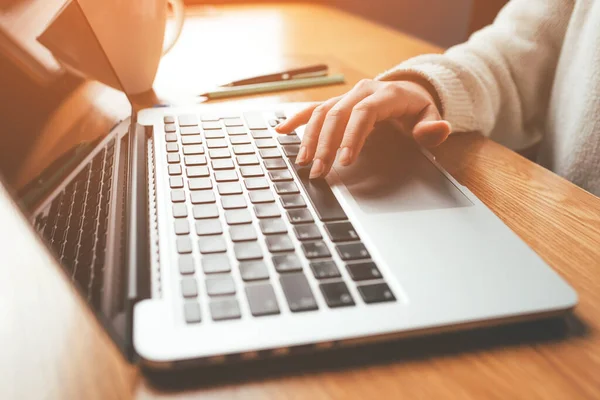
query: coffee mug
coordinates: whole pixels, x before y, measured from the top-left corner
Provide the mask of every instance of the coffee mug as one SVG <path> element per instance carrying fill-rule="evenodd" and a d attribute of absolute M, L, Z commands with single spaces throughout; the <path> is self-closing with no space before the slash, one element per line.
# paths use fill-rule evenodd
<path fill-rule="evenodd" d="M 63 65 L 79 74 L 95 79 L 124 91 L 129 94 L 136 94 L 151 90 L 161 57 L 173 48 L 181 33 L 185 16 L 183 0 L 72 0 L 59 14 L 38 40 L 48 48 Z M 175 17 L 175 32 L 171 39 L 166 42 L 165 37 L 169 3 L 173 6 Z M 110 71 L 103 67 L 101 58 L 105 55 L 108 59 Z M 96 38 L 104 54 L 94 51 Z M 91 27 L 92 32 L 84 32 L 84 25 Z"/>

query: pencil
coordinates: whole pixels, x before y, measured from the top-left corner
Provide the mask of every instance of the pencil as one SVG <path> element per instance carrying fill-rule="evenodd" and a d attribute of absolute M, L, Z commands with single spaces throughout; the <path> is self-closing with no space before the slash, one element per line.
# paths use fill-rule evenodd
<path fill-rule="evenodd" d="M 219 99 L 238 96 L 251 95 L 271 92 L 322 86 L 345 83 L 345 78 L 343 74 L 330 75 L 330 76 L 309 78 L 302 78 L 273 82 L 240 86 L 224 87 L 199 95 L 211 99 Z"/>

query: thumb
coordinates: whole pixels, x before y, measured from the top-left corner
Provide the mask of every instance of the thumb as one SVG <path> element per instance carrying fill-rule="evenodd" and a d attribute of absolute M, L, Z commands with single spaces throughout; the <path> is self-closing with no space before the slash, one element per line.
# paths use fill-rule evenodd
<path fill-rule="evenodd" d="M 436 147 L 445 141 L 451 132 L 451 126 L 449 122 L 442 119 L 437 108 L 434 104 L 430 104 L 422 111 L 417 121 L 412 130 L 412 134 L 415 140 L 421 145 L 425 147 Z"/>

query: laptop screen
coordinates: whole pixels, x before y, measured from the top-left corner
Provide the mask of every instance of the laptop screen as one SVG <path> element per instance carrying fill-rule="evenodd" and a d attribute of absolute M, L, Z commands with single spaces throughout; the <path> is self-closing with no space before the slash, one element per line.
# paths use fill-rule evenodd
<path fill-rule="evenodd" d="M 95 147 L 109 134 L 118 123 L 130 117 L 132 108 L 125 94 L 118 90 L 119 80 L 78 3 L 65 0 L 13 0 L 0 2 L 0 138 L 0 180 L 30 221 L 34 220 L 34 212 Z M 90 167 L 72 189 L 67 186 L 64 190 L 70 197 L 70 206 L 48 211 L 58 213 L 54 223 L 54 231 L 72 223 L 78 210 L 81 225 L 75 230 L 69 226 L 64 232 L 62 252 L 48 241 L 45 232 L 41 235 L 56 258 L 83 293 L 91 286 L 89 272 L 85 278 L 67 268 L 67 260 L 79 267 L 87 262 L 91 265 L 99 259 L 98 238 L 87 249 L 82 232 L 86 232 L 83 221 L 93 221 L 96 233 L 101 231 L 102 203 L 89 206 L 109 193 L 108 156 L 103 154 L 103 158 L 97 165 L 105 169 L 98 174 Z M 93 60 L 93 73 L 114 87 L 97 82 L 77 72 L 73 66 L 79 58 L 84 61 Z M 104 315 L 97 302 L 89 301 L 103 322 L 114 321 L 114 315 Z M 38 233 L 43 231 L 35 220 L 34 224 Z M 67 239 L 74 240 L 74 245 L 68 246 Z M 66 65 L 65 60 L 72 61 L 71 65 Z M 122 331 L 122 327 L 111 332 Z M 55 233 L 52 241 L 57 242 Z"/>

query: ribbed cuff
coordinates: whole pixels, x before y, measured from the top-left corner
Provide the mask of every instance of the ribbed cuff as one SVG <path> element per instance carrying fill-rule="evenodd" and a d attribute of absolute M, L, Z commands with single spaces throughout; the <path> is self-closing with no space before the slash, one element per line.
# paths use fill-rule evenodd
<path fill-rule="evenodd" d="M 454 132 L 465 131 L 473 131 L 478 130 L 474 116 L 474 106 L 472 98 L 455 71 L 444 66 L 442 64 L 438 58 L 444 56 L 436 55 L 426 55 L 411 59 L 377 76 L 376 79 L 384 81 L 424 79 L 434 88 L 441 105 L 440 113 L 444 119 L 448 121 L 452 126 Z"/>

